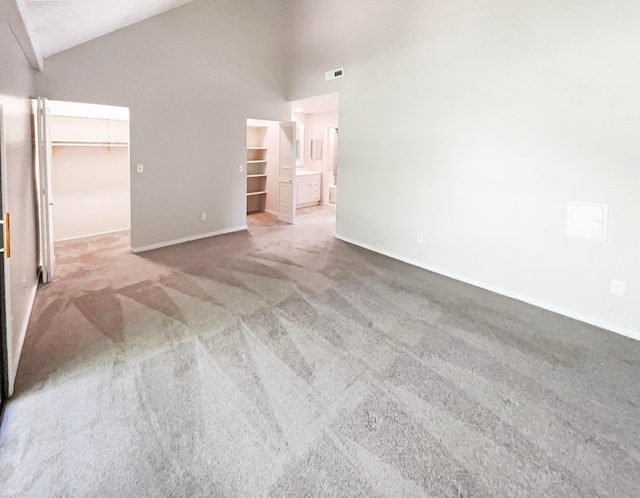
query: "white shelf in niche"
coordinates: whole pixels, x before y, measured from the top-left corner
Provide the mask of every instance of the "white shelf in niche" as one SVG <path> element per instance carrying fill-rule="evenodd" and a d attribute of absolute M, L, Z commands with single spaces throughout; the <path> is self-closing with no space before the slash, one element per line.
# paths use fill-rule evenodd
<path fill-rule="evenodd" d="M 266 139 L 269 127 L 260 125 L 256 126 L 248 125 L 247 130 L 246 157 L 246 189 L 247 213 L 263 212 L 266 206 L 267 192 L 267 167 L 269 163 L 267 156 L 268 150 Z"/>
<path fill-rule="evenodd" d="M 104 148 L 111 152 L 113 148 L 129 148 L 129 142 L 112 141 L 86 140 L 58 140 L 52 140 L 52 151 L 54 152 L 62 148 L 82 149 L 89 148 Z"/>

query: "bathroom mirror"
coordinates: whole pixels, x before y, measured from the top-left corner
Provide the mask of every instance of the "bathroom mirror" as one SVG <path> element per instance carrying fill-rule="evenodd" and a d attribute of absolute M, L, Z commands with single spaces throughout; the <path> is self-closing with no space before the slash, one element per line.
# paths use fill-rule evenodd
<path fill-rule="evenodd" d="M 296 124 L 296 166 L 303 166 L 304 162 L 304 124 Z"/>
<path fill-rule="evenodd" d="M 313 139 L 315 140 L 311 140 L 311 159 L 314 160 L 322 160 L 322 140 L 318 139 Z"/>

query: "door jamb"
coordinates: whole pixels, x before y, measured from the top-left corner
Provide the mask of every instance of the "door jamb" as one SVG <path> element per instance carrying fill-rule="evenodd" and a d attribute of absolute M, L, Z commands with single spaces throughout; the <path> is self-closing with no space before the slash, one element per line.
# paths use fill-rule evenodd
<path fill-rule="evenodd" d="M 10 394 L 9 381 L 9 348 L 11 331 L 10 296 L 9 290 L 10 286 L 8 258 L 3 255 L 0 264 L 0 277 L 2 280 L 2 289 L 0 292 L 0 306 L 2 313 L 0 320 L 0 369 L 2 369 L 0 387 L 0 423 L 1 423 L 5 406 Z M 2 104 L 0 106 L 0 185 L 1 193 L 0 217 L 4 218 L 6 211 L 7 204 L 6 171 L 6 158 L 4 134 L 4 116 Z M 6 228 L 3 222 L 2 228 L 3 232 Z M 6 237 L 3 239 L 6 244 Z M 6 236 L 6 231 L 2 236 Z"/>

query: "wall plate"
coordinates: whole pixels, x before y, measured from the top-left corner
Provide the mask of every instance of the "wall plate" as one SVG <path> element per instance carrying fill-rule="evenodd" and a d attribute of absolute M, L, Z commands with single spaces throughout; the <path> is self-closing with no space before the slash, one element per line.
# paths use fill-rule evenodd
<path fill-rule="evenodd" d="M 586 238 L 597 240 L 606 240 L 607 236 L 607 224 L 608 206 L 604 204 L 600 204 L 574 201 L 569 201 L 568 206 L 567 213 L 566 232 L 568 236 Z"/>

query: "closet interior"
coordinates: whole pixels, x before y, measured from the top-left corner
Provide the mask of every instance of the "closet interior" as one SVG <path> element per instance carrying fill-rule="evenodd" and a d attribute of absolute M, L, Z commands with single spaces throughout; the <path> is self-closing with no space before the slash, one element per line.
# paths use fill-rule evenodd
<path fill-rule="evenodd" d="M 279 154 L 279 122 L 249 119 L 247 125 L 246 172 L 246 178 L 247 214 L 266 212 L 276 215 L 278 206 Z"/>
<path fill-rule="evenodd" d="M 128 109 L 115 107 L 50 101 L 52 154 L 51 185 L 54 199 L 53 230 L 55 241 L 59 242 L 85 238 L 130 229 L 130 191 L 129 128 Z"/>

